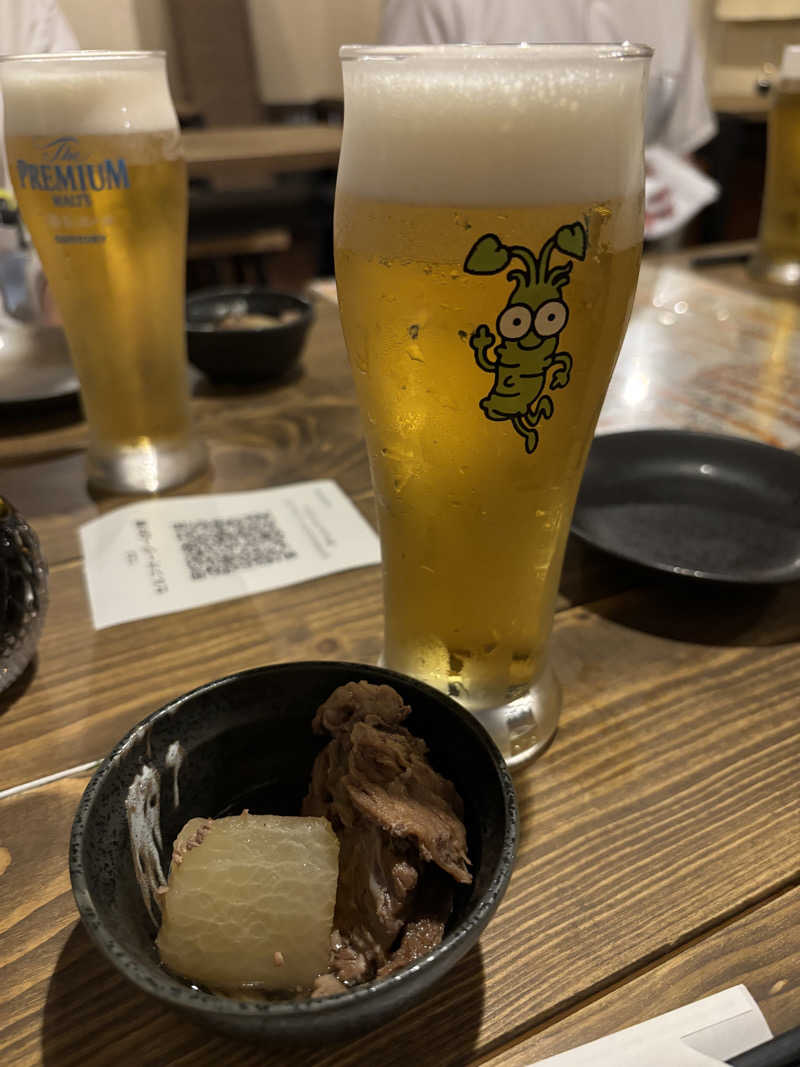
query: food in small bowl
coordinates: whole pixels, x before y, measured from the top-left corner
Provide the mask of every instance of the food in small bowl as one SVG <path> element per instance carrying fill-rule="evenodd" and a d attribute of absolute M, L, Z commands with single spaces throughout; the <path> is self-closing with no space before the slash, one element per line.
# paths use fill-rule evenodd
<path fill-rule="evenodd" d="M 144 991 L 216 1028 L 248 1037 L 313 1044 L 346 1038 L 410 1007 L 476 942 L 507 887 L 516 847 L 517 817 L 513 788 L 502 758 L 483 728 L 453 700 L 407 677 L 366 665 L 324 662 L 287 664 L 245 671 L 195 690 L 150 716 L 117 745 L 88 786 L 76 816 L 71 845 L 71 871 L 76 902 L 92 937 L 111 962 Z M 213 930 L 235 910 L 249 918 L 250 935 L 266 939 L 260 982 L 240 988 L 237 953 L 224 953 Z M 277 881 L 295 885 L 296 910 L 308 913 L 276 924 L 269 906 L 257 917 L 247 910 L 270 866 L 282 868 Z M 325 969 L 320 965 L 319 916 L 327 910 L 327 928 L 336 923 Z M 183 921 L 185 956 L 171 954 L 179 940 L 172 939 L 163 962 L 158 951 L 178 929 L 171 919 Z M 300 960 L 321 978 L 314 989 L 308 988 L 310 972 L 281 979 Z M 388 908 L 362 906 L 382 876 L 387 882 L 373 898 L 389 902 Z M 314 892 L 305 892 L 296 878 L 308 858 Z M 333 903 L 331 864 L 338 845 L 338 889 Z M 221 870 L 224 900 L 207 891 Z M 209 926 L 199 941 L 191 922 L 198 914 Z M 207 970 L 208 958 L 219 950 L 222 971 Z M 181 891 L 189 902 L 181 916 Z M 385 709 L 375 711 L 378 692 Z M 284 907 L 286 892 L 272 908 Z"/>
<path fill-rule="evenodd" d="M 245 808 L 239 815 L 213 819 L 192 818 L 180 832 L 174 844 L 168 879 L 155 887 L 162 919 L 156 942 L 162 963 L 175 974 L 212 991 L 235 997 L 309 995 L 317 980 L 328 972 L 339 868 L 339 842 L 327 819 L 292 816 L 254 815 Z"/>
<path fill-rule="evenodd" d="M 313 320 L 313 305 L 297 295 L 257 287 L 239 286 L 200 290 L 190 294 L 186 302 L 187 347 L 189 360 L 215 382 L 235 384 L 257 383 L 281 378 L 296 364 L 301 354 L 307 332 Z"/>
<path fill-rule="evenodd" d="M 426 744 L 402 725 L 411 711 L 394 688 L 362 681 L 341 684 L 319 707 L 311 724 L 314 732 L 331 738 L 314 762 L 300 816 L 253 815 L 247 807 L 239 815 L 213 819 L 192 819 L 181 829 L 173 849 L 168 881 L 141 879 L 146 908 L 154 897 L 162 919 L 157 944 L 162 961 L 176 974 L 229 994 L 325 995 L 342 992 L 366 980 L 394 973 L 440 943 L 451 912 L 455 885 L 471 883 L 461 798 L 453 785 L 431 766 Z M 130 838 L 137 838 L 137 823 L 147 825 L 150 814 L 134 780 L 128 800 Z"/>

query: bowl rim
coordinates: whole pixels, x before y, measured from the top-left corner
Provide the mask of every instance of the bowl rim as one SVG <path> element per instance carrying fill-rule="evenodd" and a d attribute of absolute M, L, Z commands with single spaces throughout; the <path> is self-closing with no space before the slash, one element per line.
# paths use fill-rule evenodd
<path fill-rule="evenodd" d="M 314 320 L 315 308 L 313 302 L 304 296 L 287 290 L 273 289 L 267 286 L 249 285 L 223 285 L 194 290 L 186 295 L 185 308 L 187 312 L 192 306 L 201 304 L 207 300 L 220 299 L 225 297 L 246 299 L 254 294 L 281 298 L 289 301 L 289 306 L 295 308 L 300 314 L 300 318 L 290 322 L 279 323 L 274 326 L 257 328 L 249 327 L 227 327 L 223 332 L 223 336 L 250 335 L 268 331 L 272 332 L 307 326 Z M 192 322 L 186 316 L 185 326 L 186 332 L 206 336 L 215 332 L 207 329 L 207 324 Z"/>
<path fill-rule="evenodd" d="M 128 730 L 94 772 L 79 801 L 70 834 L 69 865 L 72 893 L 87 934 L 108 961 L 140 990 L 177 1009 L 187 1009 L 232 1020 L 275 1021 L 324 1017 L 350 1010 L 357 1012 L 359 1004 L 393 1000 L 393 990 L 407 981 L 412 974 L 436 974 L 440 961 L 454 955 L 458 960 L 463 943 L 477 924 L 482 929 L 494 913 L 507 887 L 514 868 L 518 845 L 519 817 L 517 798 L 509 770 L 493 739 L 475 717 L 450 696 L 417 679 L 383 667 L 350 661 L 309 660 L 284 662 L 244 669 L 207 682 L 169 701 Z M 228 998 L 183 985 L 165 970 L 155 974 L 130 955 L 106 930 L 94 904 L 82 863 L 82 841 L 90 809 L 101 787 L 121 756 L 147 732 L 156 720 L 170 715 L 200 694 L 211 692 L 245 676 L 278 673 L 289 668 L 300 670 L 333 669 L 353 674 L 365 671 L 379 676 L 391 685 L 393 679 L 421 690 L 425 695 L 445 704 L 481 743 L 498 778 L 504 805 L 505 827 L 499 858 L 483 896 L 465 918 L 430 952 L 391 975 L 331 995 L 283 1002 L 252 1002 Z"/>

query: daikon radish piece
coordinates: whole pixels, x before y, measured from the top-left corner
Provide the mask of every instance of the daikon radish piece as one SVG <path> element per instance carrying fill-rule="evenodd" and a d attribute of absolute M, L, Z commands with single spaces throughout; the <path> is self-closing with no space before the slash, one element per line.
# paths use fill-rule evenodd
<path fill-rule="evenodd" d="M 327 971 L 338 874 L 339 841 L 326 818 L 243 815 L 215 820 L 192 819 L 184 826 L 175 842 L 166 891 L 161 891 L 162 924 L 156 941 L 162 962 L 172 971 L 196 983 L 226 992 L 251 987 L 274 991 L 311 988 L 317 975 Z"/>

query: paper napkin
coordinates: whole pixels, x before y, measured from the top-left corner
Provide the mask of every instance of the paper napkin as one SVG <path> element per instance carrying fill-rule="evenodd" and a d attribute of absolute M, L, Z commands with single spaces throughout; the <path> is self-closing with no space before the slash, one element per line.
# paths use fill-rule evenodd
<path fill-rule="evenodd" d="M 733 1057 L 770 1039 L 772 1035 L 757 1004 L 744 985 L 739 985 L 637 1025 L 567 1052 L 537 1062 L 530 1067 L 655 1067 L 716 1067 Z"/>

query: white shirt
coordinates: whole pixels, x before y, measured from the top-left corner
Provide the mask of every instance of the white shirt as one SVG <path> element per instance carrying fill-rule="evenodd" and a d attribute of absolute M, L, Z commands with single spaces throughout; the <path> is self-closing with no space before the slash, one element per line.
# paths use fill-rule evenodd
<path fill-rule="evenodd" d="M 79 46 L 73 31 L 57 4 L 56 0 L 0 0 L 0 55 L 33 54 L 77 50 Z M 0 185 L 8 187 L 10 183 L 5 163 L 5 151 L 0 149 Z M 0 145 L 3 145 L 3 110 L 0 106 Z"/>
<path fill-rule="evenodd" d="M 78 48 L 78 44 L 69 24 L 57 5 L 56 0 L 0 0 L 0 53 L 5 55 L 70 51 Z"/>
<path fill-rule="evenodd" d="M 458 43 L 512 43 L 522 41 L 541 43 L 578 42 L 601 43 L 627 40 L 653 46 L 647 114 L 646 137 L 648 143 L 659 143 L 680 155 L 687 155 L 713 137 L 717 126 L 707 100 L 702 60 L 692 27 L 689 0 L 384 0 L 381 39 L 387 44 Z"/>
<path fill-rule="evenodd" d="M 76 50 L 79 46 L 71 27 L 58 7 L 56 0 L 0 0 L 0 55 L 33 54 Z M 4 139 L 4 112 L 0 93 L 0 189 L 10 189 L 11 185 L 6 162 Z M 18 241 L 16 228 L 0 225 L 0 253 L 16 249 Z"/>

